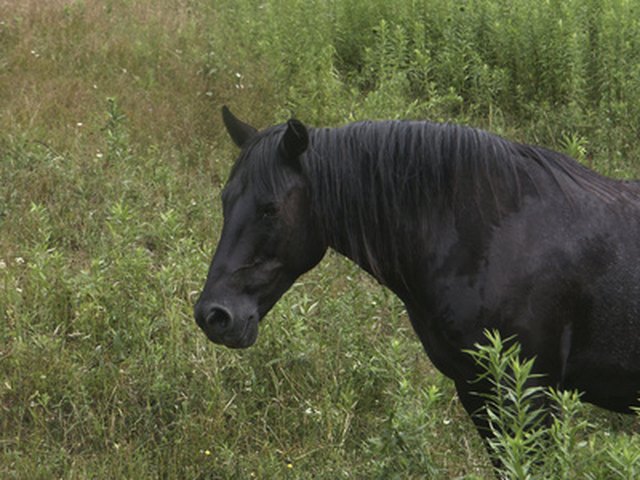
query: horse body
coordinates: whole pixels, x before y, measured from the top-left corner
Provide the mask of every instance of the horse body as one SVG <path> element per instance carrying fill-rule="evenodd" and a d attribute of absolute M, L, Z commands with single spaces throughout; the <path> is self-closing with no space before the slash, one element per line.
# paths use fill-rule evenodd
<path fill-rule="evenodd" d="M 225 125 L 242 151 L 223 193 L 225 224 L 204 288 L 195 310 L 198 323 L 212 341 L 235 347 L 247 347 L 255 341 L 259 321 L 297 277 L 317 264 L 329 247 L 352 259 L 401 298 L 416 332 L 434 365 L 455 382 L 461 401 L 485 436 L 483 419 L 476 414 L 484 399 L 478 395 L 477 367 L 464 351 L 483 341 L 484 329 L 498 329 L 503 336 L 516 335 L 525 357 L 536 357 L 537 383 L 581 391 L 587 401 L 621 412 L 637 404 L 640 374 L 640 184 L 619 182 L 596 175 L 568 157 L 539 148 L 512 143 L 484 132 L 463 127 L 417 122 L 367 122 L 334 129 L 308 129 L 295 120 L 259 133 L 224 110 Z"/>
<path fill-rule="evenodd" d="M 442 268 L 429 268 L 429 258 L 419 262 L 426 273 L 416 287 L 430 297 L 429 301 L 406 301 L 411 320 L 432 361 L 444 373 L 457 381 L 462 401 L 473 402 L 466 392 L 466 386 L 478 373 L 462 351 L 481 341 L 483 329 L 498 329 L 503 336 L 516 335 L 525 356 L 536 357 L 536 370 L 545 375 L 540 381 L 555 387 L 580 390 L 587 401 L 618 411 L 629 411 L 630 405 L 636 405 L 640 382 L 640 272 L 636 266 L 640 255 L 640 223 L 637 216 L 615 214 L 597 201 L 576 198 L 573 205 L 553 201 L 525 203 L 522 209 L 509 215 L 494 227 L 483 257 L 485 262 L 471 272 L 466 272 L 464 245 L 473 242 L 473 237 L 457 241 L 442 258 Z M 605 220 L 593 222 L 599 208 L 606 212 Z"/>
<path fill-rule="evenodd" d="M 636 405 L 640 382 L 640 267 L 640 198 L 628 184 L 604 178 L 570 165 L 581 177 L 572 176 L 573 171 L 548 171 L 556 165 L 542 165 L 526 155 L 549 155 L 566 164 L 569 160 L 551 152 L 512 148 L 513 172 L 489 185 L 488 178 L 461 169 L 458 188 L 472 197 L 453 199 L 435 217 L 426 215 L 421 221 L 401 216 L 420 215 L 410 204 L 393 210 L 397 224 L 413 226 L 413 231 L 396 227 L 385 234 L 412 238 L 408 249 L 399 248 L 398 257 L 385 272 L 385 260 L 371 260 L 337 241 L 328 244 L 354 260 L 400 296 L 407 308 L 412 324 L 434 365 L 458 384 L 464 402 L 476 405 L 467 388 L 478 372 L 464 351 L 483 339 L 484 329 L 498 329 L 504 335 L 516 335 L 526 356 L 535 357 L 537 370 L 545 375 L 544 384 L 581 390 L 588 401 L 618 411 L 629 411 L 630 405 Z M 380 222 L 371 221 L 371 232 L 364 228 L 363 236 L 379 235 Z M 381 160 L 405 166 L 407 159 L 388 155 Z M 488 182 L 484 189 L 463 184 L 470 181 Z M 318 166 L 326 165 L 320 152 L 315 158 Z M 352 158 L 345 161 L 363 157 L 351 150 Z M 581 183 L 582 177 L 597 184 Z M 346 231 L 333 237 L 348 237 Z"/>

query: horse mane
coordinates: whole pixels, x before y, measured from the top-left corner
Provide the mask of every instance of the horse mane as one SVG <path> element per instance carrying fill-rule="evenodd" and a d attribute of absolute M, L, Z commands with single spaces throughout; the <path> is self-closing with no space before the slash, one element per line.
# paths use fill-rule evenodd
<path fill-rule="evenodd" d="M 571 203 L 578 190 L 588 191 L 611 203 L 620 197 L 621 182 L 615 182 L 588 169 L 568 156 L 540 147 L 512 142 L 485 131 L 453 124 L 411 121 L 366 121 L 354 123 L 338 128 L 309 129 L 310 147 L 302 157 L 303 170 L 311 183 L 312 203 L 328 243 L 350 256 L 380 279 L 385 271 L 405 271 L 398 264 L 401 253 L 421 248 L 419 242 L 414 245 L 410 236 L 402 233 L 428 230 L 430 225 L 459 202 L 481 202 L 490 192 L 492 212 L 487 213 L 489 221 L 518 208 L 525 194 L 538 189 L 535 181 L 529 174 L 533 165 L 543 170 Z M 265 130 L 247 147 L 232 171 L 232 176 L 237 174 L 248 175 L 243 184 L 251 183 L 257 196 L 272 195 L 285 185 L 289 174 L 286 169 L 273 166 L 278 154 L 277 146 L 285 126 L 279 125 Z M 251 163 L 250 169 L 242 167 Z"/>

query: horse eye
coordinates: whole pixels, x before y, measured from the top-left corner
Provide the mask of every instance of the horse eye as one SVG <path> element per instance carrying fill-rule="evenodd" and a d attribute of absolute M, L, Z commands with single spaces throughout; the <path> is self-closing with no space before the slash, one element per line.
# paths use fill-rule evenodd
<path fill-rule="evenodd" d="M 274 216 L 278 213 L 278 209 L 276 204 L 274 203 L 265 203 L 267 204 L 260 205 L 258 208 L 258 212 L 261 217 L 270 217 Z"/>

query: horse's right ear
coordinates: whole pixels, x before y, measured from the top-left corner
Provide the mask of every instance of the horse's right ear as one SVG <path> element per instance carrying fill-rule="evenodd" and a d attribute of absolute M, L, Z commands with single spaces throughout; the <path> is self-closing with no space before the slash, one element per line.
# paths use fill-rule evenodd
<path fill-rule="evenodd" d="M 242 147 L 257 133 L 257 129 L 241 121 L 231 113 L 231 111 L 226 106 L 222 106 L 222 115 L 225 126 L 231 138 L 238 147 Z"/>

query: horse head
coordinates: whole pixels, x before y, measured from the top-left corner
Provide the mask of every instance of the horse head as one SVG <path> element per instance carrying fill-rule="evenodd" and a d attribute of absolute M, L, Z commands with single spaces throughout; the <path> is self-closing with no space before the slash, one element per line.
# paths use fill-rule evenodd
<path fill-rule="evenodd" d="M 309 145 L 309 135 L 306 127 L 294 118 L 285 124 L 260 132 L 237 118 L 224 106 L 223 118 L 227 131 L 241 151 L 222 193 L 224 222 L 220 239 L 211 263 L 203 290 L 195 306 L 195 319 L 210 340 L 234 348 L 247 348 L 257 340 L 259 322 L 300 275 L 312 268 L 321 260 L 327 248 L 314 217 L 309 183 L 305 175 L 301 159 Z"/>

